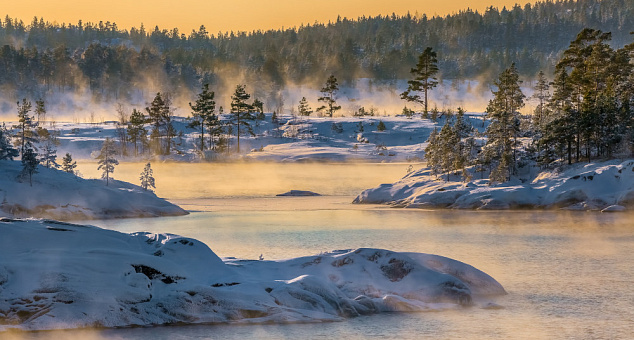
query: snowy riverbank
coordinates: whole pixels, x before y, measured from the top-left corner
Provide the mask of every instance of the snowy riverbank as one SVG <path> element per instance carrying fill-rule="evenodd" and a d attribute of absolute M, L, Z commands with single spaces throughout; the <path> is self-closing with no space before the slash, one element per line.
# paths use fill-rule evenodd
<path fill-rule="evenodd" d="M 353 203 L 381 203 L 390 204 L 396 207 L 421 208 L 491 209 L 496 210 L 522 208 L 559 208 L 571 210 L 592 210 L 621 211 L 634 208 L 634 160 L 620 161 L 615 161 L 592 163 L 581 163 L 570 167 L 561 172 L 545 171 L 539 174 L 533 181 L 524 183 L 517 180 L 489 187 L 488 180 L 473 180 L 467 183 L 452 181 L 445 181 L 445 176 L 436 178 L 427 167 L 411 173 L 393 184 L 383 184 L 378 187 L 365 190 L 355 199 Z"/>
<path fill-rule="evenodd" d="M 186 215 L 186 211 L 175 205 L 138 186 L 121 181 L 111 180 L 108 187 L 103 180 L 87 180 L 65 172 L 38 166 L 38 172 L 32 176 L 33 186 L 29 185 L 28 179 L 21 182 L 17 180 L 22 167 L 19 161 L 5 161 L 0 161 L 0 216 L 37 217 L 64 220 L 119 218 L 130 217 L 145 217 L 179 215 Z"/>
<path fill-rule="evenodd" d="M 168 234 L 135 233 L 127 234 L 85 225 L 77 225 L 47 220 L 20 220 L 2 219 L 0 226 L 0 330 L 14 329 L 33 330 L 72 328 L 194 323 L 246 323 L 334 321 L 359 315 L 391 311 L 429 311 L 460 308 L 466 304 L 489 308 L 492 296 L 506 294 L 501 285 L 488 275 L 466 264 L 440 256 L 416 253 L 400 253 L 377 249 L 344 250 L 281 261 L 222 260 L 204 244 L 194 239 Z"/>

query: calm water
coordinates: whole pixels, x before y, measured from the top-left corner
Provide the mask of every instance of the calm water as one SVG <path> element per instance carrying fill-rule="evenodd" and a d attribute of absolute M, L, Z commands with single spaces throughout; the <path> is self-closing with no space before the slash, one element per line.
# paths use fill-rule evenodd
<path fill-rule="evenodd" d="M 309 339 L 356 338 L 513 339 L 631 339 L 634 332 L 634 242 L 633 215 L 577 212 L 510 212 L 434 211 L 391 209 L 380 206 L 349 204 L 355 185 L 345 184 L 351 173 L 359 172 L 362 184 L 375 181 L 371 186 L 395 180 L 404 174 L 405 165 L 338 166 L 331 168 L 326 165 L 277 165 L 278 171 L 288 177 L 279 183 L 307 184 L 306 186 L 283 189 L 274 185 L 251 183 L 264 189 L 251 196 L 244 192 L 215 194 L 212 188 L 202 186 L 188 197 L 171 189 L 158 192 L 193 212 L 183 217 L 89 222 L 103 227 L 128 232 L 138 231 L 169 232 L 196 238 L 206 243 L 221 257 L 231 256 L 256 259 L 261 253 L 267 259 L 282 259 L 336 249 L 371 247 L 439 254 L 469 263 L 493 276 L 505 287 L 509 294 L 497 300 L 504 308 L 493 310 L 474 307 L 453 311 L 407 314 L 384 314 L 324 324 L 237 326 L 225 325 L 145 328 L 97 331 L 50 332 L 25 334 L 26 338 L 91 339 Z M 327 192 L 329 196 L 301 198 L 277 198 L 266 194 L 280 190 L 301 189 Z M 319 180 L 301 176 L 329 171 Z M 174 180 L 168 176 L 157 177 L 157 184 Z M 231 176 L 225 176 L 222 188 L 231 186 Z M 275 170 L 275 165 L 267 164 L 268 170 Z"/>

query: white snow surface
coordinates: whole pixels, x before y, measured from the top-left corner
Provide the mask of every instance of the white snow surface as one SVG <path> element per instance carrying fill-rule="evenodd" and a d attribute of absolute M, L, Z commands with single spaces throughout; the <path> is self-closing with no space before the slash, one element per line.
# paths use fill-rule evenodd
<path fill-rule="evenodd" d="M 271 114 L 266 114 L 265 121 L 251 122 L 255 136 L 243 135 L 240 139 L 241 153 L 221 153 L 206 152 L 207 160 L 227 160 L 299 162 L 308 161 L 350 161 L 393 162 L 416 161 L 423 158 L 427 139 L 434 128 L 440 129 L 446 120 L 441 117 L 437 123 L 429 119 L 422 119 L 418 116 L 410 119 L 403 116 L 328 117 L 303 117 L 284 115 L 279 117 L 279 125 L 271 123 Z M 77 123 L 57 123 L 53 126 L 44 122 L 44 127 L 58 130 L 60 134 L 57 154 L 61 157 L 68 151 L 76 160 L 93 159 L 107 136 L 118 141 L 115 121 L 95 124 Z M 182 117 L 175 117 L 173 123 L 177 131 L 184 131 L 184 137 L 176 139 L 175 155 L 154 157 L 158 159 L 180 161 L 199 161 L 201 156 L 197 152 L 199 137 L 199 132 L 187 127 L 188 120 Z M 483 130 L 480 113 L 468 113 L 467 118 L 476 128 Z M 148 155 L 134 156 L 133 145 L 128 145 L 128 156 L 119 158 L 120 161 L 145 159 Z M 386 131 L 378 131 L 377 127 L 380 120 L 386 125 Z M 231 147 L 235 149 L 236 141 L 235 134 L 231 139 Z M 223 120 L 228 120 L 230 115 L 222 115 Z"/>
<path fill-rule="evenodd" d="M 619 161 L 615 160 L 607 162 L 582 163 L 571 166 L 562 171 L 544 171 L 538 174 L 534 180 L 523 183 L 517 180 L 490 186 L 488 180 L 476 179 L 466 183 L 452 180 L 446 181 L 446 175 L 435 177 L 427 167 L 410 173 L 400 180 L 391 184 L 382 184 L 375 188 L 365 190 L 355 198 L 354 203 L 386 203 L 396 207 L 419 208 L 436 208 L 481 209 L 498 210 L 520 208 L 557 208 L 571 210 L 589 210 L 622 211 L 634 208 L 634 160 Z"/>
<path fill-rule="evenodd" d="M 130 217 L 147 217 L 177 215 L 186 215 L 186 211 L 175 205 L 138 186 L 128 183 L 111 179 L 108 187 L 103 180 L 87 180 L 63 171 L 38 166 L 38 172 L 32 175 L 32 187 L 27 179 L 17 180 L 23 165 L 18 161 L 1 160 L 0 165 L 0 216 L 37 217 L 65 220 L 119 218 Z"/>
<path fill-rule="evenodd" d="M 488 275 L 469 265 L 440 256 L 416 253 L 401 253 L 378 249 L 341 250 L 317 255 L 277 261 L 221 259 L 206 245 L 194 239 L 170 234 L 135 233 L 127 234 L 95 227 L 48 220 L 0 218 L 0 331 L 11 329 L 31 330 L 195 323 L 244 323 L 337 321 L 349 317 L 387 311 L 428 311 L 459 308 L 475 304 L 487 305 L 494 296 L 506 294 L 502 286 Z"/>

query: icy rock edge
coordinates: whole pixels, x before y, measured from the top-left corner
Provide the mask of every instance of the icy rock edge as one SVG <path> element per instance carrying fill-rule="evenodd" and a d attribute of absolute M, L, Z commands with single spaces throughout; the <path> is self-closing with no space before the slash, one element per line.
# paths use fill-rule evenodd
<path fill-rule="evenodd" d="M 353 203 L 387 204 L 393 207 L 414 208 L 442 208 L 492 210 L 525 209 L 552 209 L 615 212 L 620 212 L 634 210 L 634 160 L 620 161 L 612 161 L 573 165 L 561 171 L 542 171 L 531 181 L 522 181 L 515 179 L 505 183 L 490 185 L 488 179 L 476 179 L 465 183 L 457 176 L 452 177 L 448 181 L 445 175 L 439 176 L 434 175 L 429 168 L 413 171 L 397 182 L 365 190 L 354 199 Z"/>
<path fill-rule="evenodd" d="M 506 294 L 504 288 L 490 276 L 467 264 L 440 256 L 417 253 L 402 253 L 379 249 L 340 250 L 322 254 L 279 261 L 231 260 L 223 261 L 206 245 L 194 239 L 168 234 L 133 233 L 127 234 L 87 225 L 80 225 L 48 220 L 4 218 L 0 220 L 0 331 L 11 329 L 38 330 L 92 327 L 123 327 L 127 326 L 205 323 L 280 323 L 336 321 L 355 316 L 391 311 L 427 311 L 458 308 L 480 304 L 487 306 L 494 297 Z"/>

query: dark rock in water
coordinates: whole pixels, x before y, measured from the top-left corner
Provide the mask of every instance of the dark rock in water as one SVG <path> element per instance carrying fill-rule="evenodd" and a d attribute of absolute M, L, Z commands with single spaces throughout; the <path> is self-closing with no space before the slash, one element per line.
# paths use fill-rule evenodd
<path fill-rule="evenodd" d="M 275 196 L 291 196 L 295 197 L 310 196 L 322 196 L 319 194 L 314 192 L 301 190 L 292 190 L 285 193 L 279 194 Z"/>

